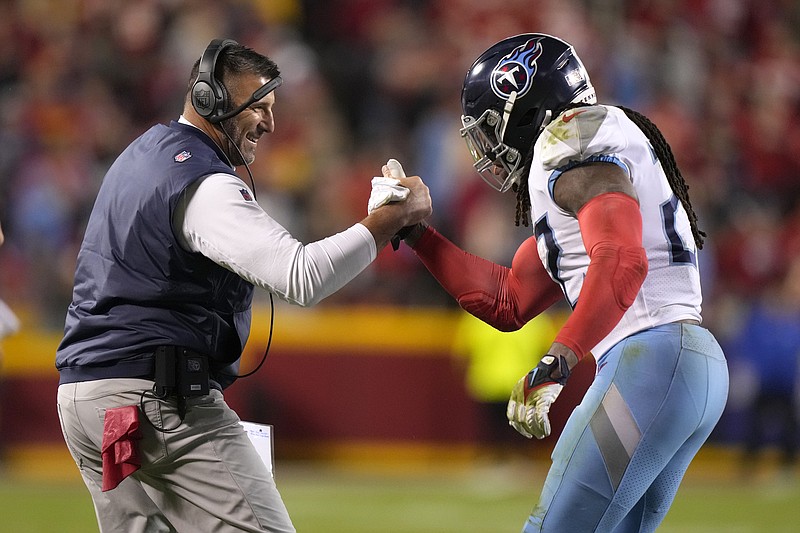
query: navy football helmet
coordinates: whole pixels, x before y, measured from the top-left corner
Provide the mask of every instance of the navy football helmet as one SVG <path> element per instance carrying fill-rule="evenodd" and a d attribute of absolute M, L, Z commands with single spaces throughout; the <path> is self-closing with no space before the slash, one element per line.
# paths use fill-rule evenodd
<path fill-rule="evenodd" d="M 525 158 L 544 127 L 571 103 L 596 103 L 595 92 L 585 68 L 570 43 L 546 34 L 531 33 L 510 37 L 495 44 L 478 57 L 466 74 L 461 99 L 463 113 L 461 135 L 466 141 L 474 160 L 475 168 L 487 183 L 500 192 L 504 192 L 520 180 Z"/>

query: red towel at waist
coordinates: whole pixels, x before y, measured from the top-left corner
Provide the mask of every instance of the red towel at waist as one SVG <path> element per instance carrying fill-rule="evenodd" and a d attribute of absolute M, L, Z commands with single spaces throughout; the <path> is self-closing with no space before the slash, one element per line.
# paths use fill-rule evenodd
<path fill-rule="evenodd" d="M 141 464 L 138 447 L 138 442 L 141 438 L 141 433 L 139 429 L 139 413 L 138 406 L 132 405 L 106 410 L 105 415 L 103 437 L 101 450 L 102 462 L 102 491 L 107 491 L 116 488 L 122 480 L 140 468 Z"/>

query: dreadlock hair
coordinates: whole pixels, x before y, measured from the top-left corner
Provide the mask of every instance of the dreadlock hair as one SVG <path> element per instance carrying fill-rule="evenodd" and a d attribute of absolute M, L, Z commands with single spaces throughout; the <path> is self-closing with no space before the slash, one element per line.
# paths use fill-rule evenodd
<path fill-rule="evenodd" d="M 688 216 L 693 236 L 698 249 L 702 249 L 707 234 L 703 231 L 699 230 L 697 217 L 691 204 L 688 193 L 689 186 L 685 181 L 678 167 L 671 149 L 660 130 L 645 116 L 638 112 L 622 106 L 617 106 L 639 127 L 649 140 L 655 151 L 657 159 L 661 162 L 670 186 L 673 192 L 680 201 Z M 529 226 L 529 215 L 531 207 L 528 185 L 528 178 L 533 157 L 533 148 L 526 155 L 520 182 L 512 185 L 512 189 L 516 194 L 516 202 L 515 225 Z M 576 103 L 570 105 L 559 113 L 567 109 L 586 106 L 591 104 Z"/>
<path fill-rule="evenodd" d="M 690 201 L 688 193 L 689 187 L 685 181 L 678 167 L 671 149 L 669 145 L 656 125 L 645 116 L 633 110 L 622 106 L 618 106 L 628 117 L 632 121 L 643 131 L 655 150 L 657 159 L 661 162 L 670 186 L 673 192 L 681 202 L 688 216 L 693 236 L 698 249 L 703 249 L 706 233 L 698 229 L 698 220 Z"/>
<path fill-rule="evenodd" d="M 526 227 L 530 225 L 529 215 L 531 208 L 530 198 L 528 184 L 528 178 L 533 157 L 534 150 L 530 149 L 523 164 L 520 181 L 513 183 L 511 188 L 516 194 L 516 202 L 515 227 L 521 224 Z"/>

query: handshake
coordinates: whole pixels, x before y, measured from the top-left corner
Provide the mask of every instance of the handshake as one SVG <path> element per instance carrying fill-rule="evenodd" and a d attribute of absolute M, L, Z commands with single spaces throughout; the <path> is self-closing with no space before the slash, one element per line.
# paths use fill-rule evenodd
<path fill-rule="evenodd" d="M 368 203 L 368 217 L 364 222 L 376 238 L 379 248 L 390 238 L 394 249 L 398 248 L 400 240 L 406 237 L 414 227 L 433 212 L 428 188 L 418 176 L 407 177 L 400 163 L 395 159 L 390 159 L 382 168 L 383 176 L 373 178 L 371 194 Z M 386 240 L 383 233 L 384 224 L 378 229 L 365 222 L 370 219 L 386 213 L 380 213 L 383 206 L 392 207 L 388 215 L 379 218 L 388 219 L 394 228 Z"/>

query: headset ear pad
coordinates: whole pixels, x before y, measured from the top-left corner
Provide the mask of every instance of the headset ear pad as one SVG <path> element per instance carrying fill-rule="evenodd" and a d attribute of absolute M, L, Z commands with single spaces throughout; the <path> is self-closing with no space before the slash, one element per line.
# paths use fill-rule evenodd
<path fill-rule="evenodd" d="M 215 117 L 223 114 L 229 110 L 230 106 L 230 101 L 228 93 L 224 85 L 218 83 L 210 84 L 206 81 L 202 80 L 195 81 L 192 91 L 192 103 L 198 114 L 204 118 L 211 120 Z"/>
<path fill-rule="evenodd" d="M 215 77 L 215 67 L 218 57 L 223 49 L 228 46 L 235 45 L 236 41 L 216 39 L 209 44 L 201 58 L 197 77 L 191 91 L 191 97 L 192 105 L 200 116 L 213 122 L 214 117 L 222 115 L 229 106 L 229 98 L 227 90 Z"/>
<path fill-rule="evenodd" d="M 206 81 L 197 79 L 192 89 L 192 104 L 198 114 L 204 118 L 208 118 L 212 116 L 217 106 L 217 98 L 211 85 Z"/>

